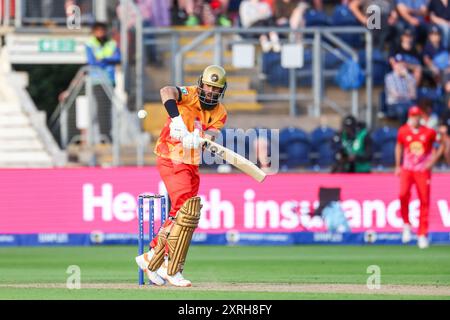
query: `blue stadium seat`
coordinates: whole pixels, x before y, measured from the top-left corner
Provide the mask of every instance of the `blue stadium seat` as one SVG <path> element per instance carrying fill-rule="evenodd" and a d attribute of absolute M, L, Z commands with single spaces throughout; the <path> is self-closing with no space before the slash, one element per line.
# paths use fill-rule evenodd
<path fill-rule="evenodd" d="M 289 168 L 294 168 L 300 166 L 309 164 L 309 156 L 311 149 L 311 143 L 308 134 L 304 131 L 298 128 L 293 127 L 289 127 L 284 129 L 280 131 L 280 160 L 282 168 L 284 167 Z"/>
<path fill-rule="evenodd" d="M 445 95 L 443 91 L 442 87 L 433 88 L 421 87 L 418 90 L 418 100 L 423 99 L 421 98 L 426 98 L 432 101 L 432 104 L 433 112 L 437 114 L 437 115 L 441 115 L 445 108 Z"/>
<path fill-rule="evenodd" d="M 307 10 L 306 15 L 305 13 L 306 26 L 330 26 L 331 24 L 330 18 L 327 16 L 325 12 L 316 10 L 314 9 L 309 9 L 311 10 Z"/>
<path fill-rule="evenodd" d="M 348 7 L 349 6 L 343 5 L 337 5 L 335 8 L 331 17 L 332 24 L 338 26 L 360 26 L 360 24 Z"/>
<path fill-rule="evenodd" d="M 339 5 L 335 7 L 335 9 L 331 17 L 332 25 L 335 26 L 360 26 L 360 24 L 346 5 Z M 351 46 L 355 48 L 359 48 L 364 46 L 364 39 L 362 34 L 340 34 L 339 37 L 344 41 Z"/>
<path fill-rule="evenodd" d="M 390 119 L 397 119 L 397 115 L 395 111 L 389 108 L 386 102 L 386 93 L 384 90 L 380 92 L 379 99 L 379 111 L 383 113 L 384 115 L 385 116 Z"/>
<path fill-rule="evenodd" d="M 288 83 L 288 69 L 282 68 L 281 65 L 281 57 L 280 53 L 270 52 L 263 54 L 263 58 L 262 62 L 263 66 L 262 71 L 267 77 L 267 81 L 273 86 L 286 86 Z"/>
<path fill-rule="evenodd" d="M 391 127 L 385 126 L 375 130 L 371 135 L 373 143 L 374 161 L 376 165 L 387 167 L 393 166 L 395 163 L 395 148 L 397 137 L 398 129 Z"/>
<path fill-rule="evenodd" d="M 331 52 L 327 51 L 325 53 L 324 63 L 325 65 L 325 69 L 338 69 L 342 63 L 342 60 L 335 54 Z M 347 54 L 341 50 L 339 50 L 341 54 L 347 56 Z"/>
<path fill-rule="evenodd" d="M 310 9 L 306 11 L 305 15 L 306 27 L 312 27 L 329 26 L 331 25 L 331 21 L 329 17 L 327 16 L 325 12 L 316 10 L 314 9 Z M 314 35 L 310 34 L 305 34 L 304 37 L 306 39 L 312 39 Z"/>
<path fill-rule="evenodd" d="M 333 164 L 335 160 L 335 155 L 334 151 L 332 147 L 333 139 L 336 133 L 334 129 L 327 127 L 319 127 L 311 132 L 310 137 L 312 149 L 316 154 L 316 158 L 314 164 L 324 168 Z"/>
<path fill-rule="evenodd" d="M 373 77 L 374 85 L 384 85 L 385 75 L 390 71 L 390 67 L 388 61 L 388 59 L 384 53 L 376 49 L 375 49 L 372 56 L 373 70 Z M 365 71 L 366 65 L 366 51 L 363 49 L 358 52 L 358 57 L 360 65 Z"/>
<path fill-rule="evenodd" d="M 262 70 L 265 74 L 269 75 L 273 67 L 280 64 L 281 58 L 281 57 L 279 53 L 269 52 L 263 54 L 262 59 Z"/>

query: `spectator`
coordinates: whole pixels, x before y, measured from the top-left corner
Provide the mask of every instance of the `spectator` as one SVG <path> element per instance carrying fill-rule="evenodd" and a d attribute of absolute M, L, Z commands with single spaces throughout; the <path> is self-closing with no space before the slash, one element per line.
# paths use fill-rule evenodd
<path fill-rule="evenodd" d="M 363 123 L 358 123 L 355 117 L 351 116 L 348 116 L 344 118 L 341 131 L 333 139 L 334 147 L 336 154 L 336 162 L 331 169 L 333 173 L 343 172 L 348 173 L 367 173 L 371 172 L 372 144 L 368 131 Z"/>
<path fill-rule="evenodd" d="M 99 68 L 103 70 L 107 78 L 112 86 L 115 86 L 115 66 L 121 62 L 121 54 L 116 42 L 109 38 L 106 24 L 97 22 L 92 26 L 92 35 L 87 44 L 86 45 L 86 51 L 88 63 L 89 66 Z M 100 133 L 111 138 L 110 132 L 111 126 L 111 102 L 102 85 L 103 81 L 103 77 L 96 71 L 90 73 L 93 85 L 93 90 L 97 106 L 97 116 L 99 121 Z"/>
<path fill-rule="evenodd" d="M 275 23 L 272 10 L 270 6 L 266 2 L 262 0 L 244 0 L 241 4 L 239 9 L 240 19 L 241 23 L 244 28 L 259 27 L 272 27 Z M 258 35 L 261 45 L 263 52 L 268 52 L 272 50 L 272 48 L 274 52 L 281 52 L 281 46 L 279 42 L 279 38 L 277 33 L 272 31 L 267 34 Z"/>
<path fill-rule="evenodd" d="M 443 45 L 441 40 L 441 36 L 439 28 L 435 25 L 430 27 L 427 41 L 424 48 L 423 53 L 423 62 L 426 68 L 425 72 L 431 75 L 436 84 L 440 84 L 441 73 L 440 66 L 435 64 L 434 58 L 441 53 L 446 51 Z"/>
<path fill-rule="evenodd" d="M 394 62 L 394 55 L 401 54 L 404 59 L 404 62 L 408 70 L 413 73 L 414 76 L 418 85 L 421 83 L 422 75 L 422 67 L 420 61 L 420 56 L 418 52 L 415 47 L 414 37 L 412 29 L 407 28 L 402 32 L 400 39 L 400 43 L 392 48 L 390 60 L 391 66 Z"/>
<path fill-rule="evenodd" d="M 314 9 L 318 11 L 322 11 L 324 10 L 323 1 L 321 0 L 313 0 L 309 1 Z M 349 0 L 342 0 L 346 2 Z M 304 2 L 306 2 L 305 0 Z"/>
<path fill-rule="evenodd" d="M 109 38 L 106 24 L 99 22 L 95 22 L 92 28 L 92 35 L 86 46 L 86 50 L 88 62 L 89 65 L 101 68 L 105 71 L 111 84 L 115 87 L 115 66 L 120 63 L 121 59 L 120 49 L 115 41 Z"/>
<path fill-rule="evenodd" d="M 430 0 L 428 8 L 431 22 L 437 25 L 441 28 L 443 40 L 443 44 L 446 49 L 450 48 L 449 47 L 450 27 L 450 6 L 447 0 Z"/>
<path fill-rule="evenodd" d="M 398 20 L 398 15 L 397 15 L 393 1 L 387 0 L 350 0 L 348 5 L 350 10 L 359 22 L 364 26 L 368 26 L 369 17 L 366 14 L 367 10 L 371 5 L 375 5 L 381 8 L 381 15 L 380 28 L 378 29 L 375 28 L 371 29 L 373 36 L 373 40 L 374 48 L 383 51 L 385 44 L 388 39 L 392 39 L 395 33 L 395 26 Z"/>
<path fill-rule="evenodd" d="M 136 18 L 137 20 L 136 14 L 132 7 L 132 5 L 128 2 L 120 2 L 117 4 L 116 11 L 116 15 L 121 22 L 126 16 L 127 20 L 127 29 L 130 30 L 134 29 L 134 28 L 136 24 Z M 142 14 L 145 22 L 145 16 L 149 14 L 144 11 Z"/>
<path fill-rule="evenodd" d="M 224 27 L 230 27 L 233 25 L 232 24 L 231 20 L 227 17 L 227 13 L 229 5 L 229 0 L 209 0 L 209 7 L 214 17 L 214 23 L 217 25 Z"/>
<path fill-rule="evenodd" d="M 275 2 L 274 7 L 274 14 L 275 22 L 278 27 L 289 27 L 292 29 L 297 29 L 305 26 L 305 22 L 304 15 L 309 5 L 305 2 L 297 0 L 280 0 Z M 292 37 L 298 41 L 300 41 L 300 37 Z"/>
<path fill-rule="evenodd" d="M 396 54 L 392 63 L 393 71 L 386 75 L 385 80 L 386 103 L 389 115 L 395 115 L 400 120 L 402 124 L 406 122 L 408 109 L 413 105 L 417 95 L 417 86 L 416 81 L 412 74 L 409 73 L 403 58 L 402 54 Z"/>
<path fill-rule="evenodd" d="M 187 18 L 185 22 L 185 26 L 198 26 L 201 21 L 199 17 L 202 17 L 203 23 L 206 25 L 213 25 L 216 23 L 221 26 L 226 27 L 230 27 L 232 24 L 226 15 L 229 3 L 229 0 L 178 0 L 179 8 L 184 9 L 187 15 Z"/>
<path fill-rule="evenodd" d="M 171 22 L 169 10 L 169 4 L 164 0 L 136 0 L 136 4 L 141 14 L 143 21 L 143 27 L 165 27 L 170 26 Z M 161 59 L 157 51 L 156 45 L 153 43 L 145 45 L 146 60 L 150 63 L 161 64 Z M 155 39 L 155 35 L 146 33 L 144 36 L 144 41 L 149 42 L 153 41 Z M 132 15 L 128 15 L 134 19 L 137 18 Z M 131 22 L 133 26 L 135 24 L 135 20 Z"/>
<path fill-rule="evenodd" d="M 448 100 L 446 109 L 442 114 L 440 120 L 439 133 L 441 136 L 441 140 L 444 145 L 445 149 L 444 154 L 445 159 L 448 165 L 450 165 L 450 100 Z"/>
<path fill-rule="evenodd" d="M 164 0 L 136 0 L 136 4 L 140 11 L 142 15 L 144 22 L 144 26 L 147 27 L 151 26 L 154 27 L 165 27 L 170 26 L 171 22 L 170 19 L 170 15 L 169 4 Z"/>
<path fill-rule="evenodd" d="M 439 121 L 439 117 L 433 112 L 432 102 L 433 101 L 427 98 L 421 98 L 420 100 L 419 98 L 418 106 L 422 112 L 421 123 L 424 126 L 432 129 L 436 131 L 438 130 Z"/>
<path fill-rule="evenodd" d="M 186 26 L 198 26 L 200 23 L 199 15 L 200 15 L 203 5 L 203 0 L 178 0 L 178 4 L 180 9 L 182 9 L 186 12 L 187 16 L 185 23 Z"/>
<path fill-rule="evenodd" d="M 150 27 L 148 26 L 159 27 L 166 27 L 171 25 L 170 12 L 170 5 L 164 0 L 135 0 L 135 4 L 141 14 L 143 21 L 144 27 Z M 130 5 L 126 7 L 121 3 L 119 3 L 116 8 L 116 14 L 119 19 L 122 19 L 122 12 L 126 11 L 128 15 L 127 17 L 128 29 L 133 29 L 136 24 L 136 16 L 135 12 Z"/>
<path fill-rule="evenodd" d="M 400 19 L 400 23 L 401 28 L 409 28 L 413 30 L 417 39 L 419 43 L 423 44 L 425 42 L 427 31 L 427 25 L 425 19 L 427 15 L 427 8 L 428 0 L 396 0 L 397 4 L 396 6 Z"/>

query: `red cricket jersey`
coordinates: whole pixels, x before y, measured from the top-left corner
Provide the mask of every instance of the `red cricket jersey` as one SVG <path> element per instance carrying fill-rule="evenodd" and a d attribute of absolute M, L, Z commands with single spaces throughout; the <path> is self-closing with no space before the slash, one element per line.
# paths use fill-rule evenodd
<path fill-rule="evenodd" d="M 407 170 L 416 171 L 424 171 L 426 163 L 429 161 L 432 156 L 433 145 L 437 138 L 436 132 L 432 129 L 422 126 L 416 129 L 406 124 L 399 129 L 397 139 L 398 143 L 404 147 L 402 168 Z"/>

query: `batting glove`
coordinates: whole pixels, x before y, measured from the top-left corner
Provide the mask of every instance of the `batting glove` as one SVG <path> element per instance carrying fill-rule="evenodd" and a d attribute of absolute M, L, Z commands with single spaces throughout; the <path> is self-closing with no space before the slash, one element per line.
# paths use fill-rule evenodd
<path fill-rule="evenodd" d="M 195 129 L 194 132 L 190 133 L 183 138 L 182 142 L 185 149 L 198 149 L 200 146 L 200 133 L 198 129 Z"/>
<path fill-rule="evenodd" d="M 180 141 L 182 141 L 184 137 L 188 135 L 190 133 L 189 132 L 183 120 L 181 115 L 180 115 L 174 118 L 173 117 L 170 126 L 170 136 L 174 139 Z"/>

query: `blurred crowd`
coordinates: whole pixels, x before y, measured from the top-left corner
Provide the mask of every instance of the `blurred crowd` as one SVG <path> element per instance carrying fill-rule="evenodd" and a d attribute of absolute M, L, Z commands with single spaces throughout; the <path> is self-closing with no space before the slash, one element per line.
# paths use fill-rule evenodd
<path fill-rule="evenodd" d="M 446 160 L 450 165 L 450 66 L 449 62 L 450 32 L 450 5 L 447 0 L 336 0 L 332 1 L 312 0 L 308 1 L 300 0 L 134 0 L 142 15 L 146 26 L 162 27 L 176 25 L 194 27 L 202 25 L 228 27 L 237 26 L 245 28 L 262 27 L 289 27 L 293 29 L 306 26 L 368 26 L 373 36 L 374 54 L 382 59 L 388 68 L 381 79 L 384 89 L 380 97 L 379 117 L 397 120 L 401 125 L 407 121 L 408 110 L 413 106 L 419 106 L 423 112 L 423 124 L 437 131 L 446 147 Z M 62 1 L 42 0 L 25 1 L 25 16 L 30 17 L 46 17 L 70 15 L 71 5 L 79 5 L 86 21 L 93 19 L 93 0 L 66 0 Z M 358 137 L 364 144 L 365 152 L 370 153 L 370 141 L 366 139 L 367 134 L 363 125 L 346 118 L 344 122 L 350 122 L 348 126 L 343 125 L 340 141 L 349 137 Z M 253 36 L 259 40 L 263 53 L 278 54 L 281 50 L 281 42 L 285 41 L 275 31 Z M 119 0 L 107 1 L 108 23 L 114 26 L 124 11 Z M 364 44 L 350 38 L 342 39 L 352 46 L 359 49 L 364 48 Z M 289 34 L 289 41 L 302 41 L 300 33 Z M 337 161 L 335 171 L 343 170 L 342 164 Z M 346 159 L 346 155 L 342 152 L 339 160 Z M 380 14 L 378 19 L 373 20 L 376 12 Z M 351 131 L 345 132 L 345 127 L 352 127 Z M 128 20 L 133 24 L 132 14 Z M 364 138 L 358 136 L 362 131 Z"/>

